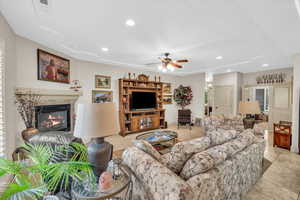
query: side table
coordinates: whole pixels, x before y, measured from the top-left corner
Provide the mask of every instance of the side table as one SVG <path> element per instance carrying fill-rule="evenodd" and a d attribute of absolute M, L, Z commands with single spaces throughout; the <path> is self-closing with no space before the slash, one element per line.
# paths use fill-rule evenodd
<path fill-rule="evenodd" d="M 72 185 L 72 199 L 77 200 L 107 200 L 105 199 L 114 200 L 131 200 L 132 193 L 132 189 L 131 172 L 129 168 L 123 165 L 120 165 L 120 169 L 121 171 L 120 176 L 116 179 L 113 180 L 113 184 L 112 185 L 109 189 L 105 190 L 100 190 L 97 183 L 93 183 L 90 181 L 86 180 L 80 181 L 82 182 L 77 182 Z"/>

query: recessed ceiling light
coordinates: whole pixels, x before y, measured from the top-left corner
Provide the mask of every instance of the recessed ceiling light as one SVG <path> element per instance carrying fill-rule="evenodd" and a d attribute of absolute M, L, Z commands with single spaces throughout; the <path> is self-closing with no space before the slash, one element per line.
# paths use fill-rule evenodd
<path fill-rule="evenodd" d="M 227 69 L 227 72 L 231 72 L 231 69 Z"/>
<path fill-rule="evenodd" d="M 219 60 L 223 59 L 223 56 L 217 56 L 216 59 Z"/>
<path fill-rule="evenodd" d="M 266 64 L 266 63 L 261 66 L 266 67 L 270 66 L 268 65 L 270 64 Z"/>
<path fill-rule="evenodd" d="M 131 27 L 135 26 L 135 21 L 131 19 L 129 19 L 126 21 L 126 25 Z"/>
<path fill-rule="evenodd" d="M 101 47 L 102 51 L 106 52 L 110 50 L 106 47 L 102 47 L 102 49 Z"/>

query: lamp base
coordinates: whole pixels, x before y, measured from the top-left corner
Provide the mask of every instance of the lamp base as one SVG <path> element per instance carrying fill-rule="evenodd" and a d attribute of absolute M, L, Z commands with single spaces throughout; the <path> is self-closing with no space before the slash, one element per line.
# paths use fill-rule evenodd
<path fill-rule="evenodd" d="M 98 179 L 103 172 L 106 171 L 107 165 L 108 167 L 108 162 L 112 159 L 113 149 L 113 145 L 105 141 L 104 142 L 104 137 L 100 137 L 98 138 L 93 138 L 88 145 L 87 152 L 88 150 L 88 161 L 92 164 L 92 168 L 95 175 L 97 179 L 98 181 Z"/>
<path fill-rule="evenodd" d="M 253 129 L 255 122 L 255 118 L 251 118 L 247 117 L 243 119 L 244 128 L 247 129 Z"/>

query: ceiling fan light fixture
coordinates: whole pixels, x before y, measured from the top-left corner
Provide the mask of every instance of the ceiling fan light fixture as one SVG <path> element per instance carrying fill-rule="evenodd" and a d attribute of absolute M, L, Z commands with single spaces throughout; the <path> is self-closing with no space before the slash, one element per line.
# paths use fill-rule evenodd
<path fill-rule="evenodd" d="M 167 69 L 171 71 L 172 73 L 175 69 L 175 68 L 169 64 L 167 65 Z"/>
<path fill-rule="evenodd" d="M 162 71 L 163 67 L 162 65 L 158 65 L 158 70 L 161 71 Z"/>

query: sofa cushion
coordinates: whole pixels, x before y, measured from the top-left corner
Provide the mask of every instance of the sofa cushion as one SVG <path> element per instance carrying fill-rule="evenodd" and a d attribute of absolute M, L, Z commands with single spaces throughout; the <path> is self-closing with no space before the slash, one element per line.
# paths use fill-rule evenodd
<path fill-rule="evenodd" d="M 235 130 L 231 130 L 217 129 L 219 130 L 209 131 L 205 134 L 210 138 L 211 142 L 211 145 L 217 145 L 222 144 L 234 138 L 238 135 L 238 132 Z"/>
<path fill-rule="evenodd" d="M 210 138 L 208 137 L 203 137 L 199 138 L 188 141 L 178 143 L 172 147 L 171 152 L 162 156 L 161 162 L 175 173 L 179 173 L 183 167 L 186 161 L 194 154 L 203 151 L 209 147 L 210 145 Z"/>
<path fill-rule="evenodd" d="M 229 157 L 231 157 L 235 154 L 241 151 L 253 143 L 255 140 L 256 139 L 252 131 L 250 130 L 245 130 L 242 134 L 238 135 L 236 139 L 230 141 L 222 145 L 223 146 L 225 147 L 227 155 L 227 159 Z"/>
<path fill-rule="evenodd" d="M 148 154 L 154 158 L 159 161 L 161 160 L 161 156 L 159 152 L 148 142 L 144 140 L 133 140 L 133 142 L 134 146 Z"/>
<path fill-rule="evenodd" d="M 235 139 L 221 145 L 215 146 L 202 152 L 196 154 L 189 159 L 184 166 L 180 174 L 180 176 L 186 180 L 195 175 L 206 172 L 207 171 L 226 160 L 227 158 L 231 157 L 237 153 L 241 151 L 253 143 L 255 139 L 255 137 L 251 131 L 247 130 L 248 131 L 245 131 Z"/>

